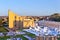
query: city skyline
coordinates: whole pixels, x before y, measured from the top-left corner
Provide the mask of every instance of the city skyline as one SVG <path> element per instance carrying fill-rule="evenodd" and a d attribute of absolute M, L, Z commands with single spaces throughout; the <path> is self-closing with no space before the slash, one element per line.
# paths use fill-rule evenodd
<path fill-rule="evenodd" d="M 23 16 L 21 15 L 26 16 L 45 16 L 52 15 L 54 13 L 60 13 L 60 7 L 59 3 L 60 5 L 60 0 L 11 0 L 3 1 L 5 0 L 0 0 L 0 16 L 8 16 L 8 11 L 9 9 L 13 11 L 17 14 Z"/>

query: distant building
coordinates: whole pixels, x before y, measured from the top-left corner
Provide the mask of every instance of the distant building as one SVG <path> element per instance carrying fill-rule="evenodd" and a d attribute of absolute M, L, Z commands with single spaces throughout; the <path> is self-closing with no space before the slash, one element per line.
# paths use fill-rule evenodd
<path fill-rule="evenodd" d="M 40 27 L 41 26 L 45 26 L 50 27 L 59 28 L 60 26 L 60 22 L 50 21 L 43 20 L 45 21 L 42 20 L 40 21 L 39 22 Z"/>
<path fill-rule="evenodd" d="M 20 28 L 29 28 L 27 27 L 32 26 L 33 28 L 34 24 L 34 19 L 32 17 L 26 16 L 20 16 L 9 10 L 8 12 L 9 16 L 8 14 L 9 18 L 9 28 L 19 29 Z"/>
<path fill-rule="evenodd" d="M 12 28 L 16 29 L 23 28 L 29 28 L 30 26 L 34 27 L 35 26 L 34 22 L 36 21 L 40 21 L 38 20 L 42 18 L 45 19 L 46 19 L 46 16 L 22 16 L 18 15 L 13 12 L 9 10 L 8 12 L 8 16 L 0 16 L 0 20 L 1 18 L 4 25 L 6 25 L 4 24 L 8 22 L 8 28 Z"/>
<path fill-rule="evenodd" d="M 0 16 L 0 20 L 1 18 L 3 23 L 5 22 L 6 24 L 8 21 L 8 28 L 14 29 L 25 28 L 29 28 L 30 26 L 33 27 L 35 26 L 35 23 L 33 22 L 38 21 L 43 19 L 46 20 L 48 19 L 46 18 L 50 16 L 22 16 L 18 15 L 13 12 L 9 10 L 8 12 L 8 16 Z M 5 25 L 5 24 L 4 23 L 4 25 Z"/>

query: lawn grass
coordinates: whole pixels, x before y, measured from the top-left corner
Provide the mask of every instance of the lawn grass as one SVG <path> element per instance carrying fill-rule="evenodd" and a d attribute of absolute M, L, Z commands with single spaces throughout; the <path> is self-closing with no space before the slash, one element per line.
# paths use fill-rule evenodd
<path fill-rule="evenodd" d="M 9 31 L 5 28 L 1 26 L 0 27 L 0 32 L 7 32 Z"/>
<path fill-rule="evenodd" d="M 19 37 L 23 39 L 21 40 L 29 40 L 22 35 L 16 35 L 15 38 L 19 38 Z"/>
<path fill-rule="evenodd" d="M 17 35 L 12 38 L 22 38 L 22 40 L 29 40 L 22 35 Z M 2 36 L 4 37 L 0 37 L 0 40 L 6 40 L 12 37 L 13 36 Z"/>
<path fill-rule="evenodd" d="M 12 37 L 14 38 L 22 38 L 22 40 L 29 40 L 22 35 L 17 35 Z M 6 40 L 10 38 L 13 36 L 4 36 L 1 37 L 0 35 L 0 40 Z M 4 33 L 9 31 L 3 27 L 0 27 L 0 32 Z M 21 29 L 20 31 L 22 31 Z"/>
<path fill-rule="evenodd" d="M 12 37 L 8 36 L 2 36 L 4 37 L 0 37 L 0 40 L 7 40 L 7 39 Z"/>
<path fill-rule="evenodd" d="M 36 34 L 29 33 L 27 33 L 27 35 L 33 38 L 37 37 L 34 35 Z"/>
<path fill-rule="evenodd" d="M 26 34 L 27 35 L 33 38 L 37 37 L 34 35 L 36 34 L 34 34 L 24 31 Z"/>

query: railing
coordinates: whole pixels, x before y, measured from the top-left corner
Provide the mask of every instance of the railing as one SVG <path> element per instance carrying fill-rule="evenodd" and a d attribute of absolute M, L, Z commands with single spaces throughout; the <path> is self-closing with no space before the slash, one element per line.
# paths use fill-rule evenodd
<path fill-rule="evenodd" d="M 60 40 L 60 36 L 38 36 L 37 35 L 36 40 Z"/>

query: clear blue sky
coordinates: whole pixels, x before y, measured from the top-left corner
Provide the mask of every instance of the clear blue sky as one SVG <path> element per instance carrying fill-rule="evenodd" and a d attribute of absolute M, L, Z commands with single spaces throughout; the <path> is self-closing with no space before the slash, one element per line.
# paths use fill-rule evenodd
<path fill-rule="evenodd" d="M 0 13 L 1 17 L 3 15 L 7 16 L 5 15 L 8 15 L 8 9 L 12 10 L 14 12 L 19 15 L 28 15 L 39 16 L 43 16 L 50 15 L 54 13 L 60 13 L 60 0 L 0 0 Z"/>

